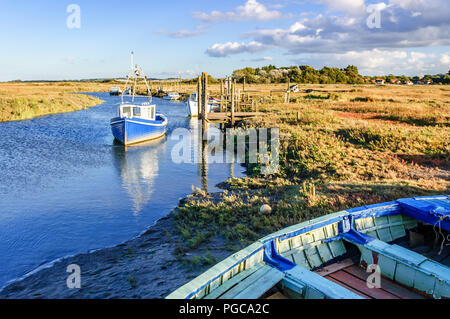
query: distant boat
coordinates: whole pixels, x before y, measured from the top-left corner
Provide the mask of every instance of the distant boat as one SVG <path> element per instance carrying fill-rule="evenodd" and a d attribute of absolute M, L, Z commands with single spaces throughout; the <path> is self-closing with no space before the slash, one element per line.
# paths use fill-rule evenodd
<path fill-rule="evenodd" d="M 122 90 L 118 87 L 112 87 L 110 90 L 110 95 L 113 96 L 120 96 L 118 95 L 122 94 Z"/>
<path fill-rule="evenodd" d="M 188 101 L 186 102 L 189 116 L 193 117 L 197 117 L 198 115 L 198 102 L 197 93 L 192 93 L 189 97 Z M 208 100 L 207 108 L 207 112 L 216 112 L 220 110 L 220 100 L 216 98 L 212 98 Z"/>
<path fill-rule="evenodd" d="M 147 85 L 146 77 L 141 77 L 142 70 L 132 64 L 134 55 L 132 51 L 131 58 L 131 69 L 125 87 L 130 79 L 134 82 L 134 86 L 132 90 L 132 103 L 124 103 L 122 94 L 122 103 L 119 105 L 117 117 L 112 118 L 110 121 L 111 128 L 113 136 L 124 145 L 128 145 L 143 142 L 149 140 L 158 138 L 166 134 L 166 132 L 168 121 L 164 115 L 156 112 L 156 105 L 147 102 L 139 104 L 134 103 L 137 79 L 143 78 L 149 92 L 148 83 Z M 151 101 L 151 95 L 149 99 Z"/>
<path fill-rule="evenodd" d="M 407 198 L 385 203 L 349 209 L 294 225 L 267 236 L 229 257 L 169 295 L 168 299 L 288 299 L 399 299 L 450 298 L 450 258 L 447 237 L 450 230 L 450 195 Z M 370 280 L 378 274 L 379 281 Z"/>
<path fill-rule="evenodd" d="M 172 92 L 168 93 L 165 97 L 164 95 L 163 99 L 168 100 L 178 100 L 180 97 L 179 93 L 175 92 Z"/>

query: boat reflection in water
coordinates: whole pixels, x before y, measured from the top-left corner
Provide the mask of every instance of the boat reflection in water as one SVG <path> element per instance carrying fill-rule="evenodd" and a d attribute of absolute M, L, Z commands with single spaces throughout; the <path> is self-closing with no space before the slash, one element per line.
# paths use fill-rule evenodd
<path fill-rule="evenodd" d="M 152 194 L 155 189 L 155 180 L 159 172 L 158 153 L 166 148 L 167 140 L 166 136 L 161 138 L 129 147 L 125 147 L 115 141 L 114 155 L 122 180 L 122 185 L 128 194 L 133 204 L 133 214 L 137 217 L 151 198 Z"/>
<path fill-rule="evenodd" d="M 198 128 L 199 120 L 191 120 L 180 124 L 189 128 L 192 134 L 191 153 L 193 157 L 191 162 L 186 163 L 174 164 L 170 151 L 177 142 L 166 136 L 159 139 L 127 147 L 117 142 L 113 148 L 115 163 L 120 175 L 122 186 L 132 203 L 133 207 L 133 214 L 137 216 L 144 212 L 147 207 L 158 207 L 161 201 L 166 200 L 165 196 L 169 196 L 174 189 L 185 189 L 187 194 L 191 191 L 191 187 L 201 187 L 205 192 L 218 191 L 214 184 L 224 181 L 229 177 L 234 177 L 236 163 L 227 164 L 211 162 L 211 156 L 207 141 L 201 141 Z M 209 125 L 208 131 L 220 134 L 220 129 L 213 125 Z M 163 176 L 173 176 L 169 179 L 157 178 Z M 195 182 L 194 177 L 198 178 Z"/>

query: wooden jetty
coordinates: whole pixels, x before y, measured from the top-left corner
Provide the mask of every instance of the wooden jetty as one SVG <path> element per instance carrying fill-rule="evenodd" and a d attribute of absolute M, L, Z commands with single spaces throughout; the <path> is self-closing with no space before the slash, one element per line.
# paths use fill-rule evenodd
<path fill-rule="evenodd" d="M 236 89 L 236 80 L 229 77 L 221 81 L 220 86 L 220 94 L 216 97 L 212 96 L 208 90 L 208 76 L 206 72 L 203 72 L 201 77 L 198 78 L 197 90 L 198 102 L 198 111 L 199 117 L 202 121 L 205 128 L 207 122 L 216 122 L 229 123 L 233 126 L 236 121 L 265 114 L 257 111 L 258 105 L 258 101 L 246 101 L 240 91 Z M 210 102 L 211 98 L 216 98 L 220 104 L 220 112 L 207 112 L 207 106 Z M 250 108 L 252 111 L 242 111 L 242 107 Z"/>

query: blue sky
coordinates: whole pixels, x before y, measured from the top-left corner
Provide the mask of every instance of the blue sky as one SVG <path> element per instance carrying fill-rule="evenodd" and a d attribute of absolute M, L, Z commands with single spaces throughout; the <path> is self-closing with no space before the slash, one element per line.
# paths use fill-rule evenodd
<path fill-rule="evenodd" d="M 247 66 L 255 67 L 270 64 L 280 66 L 308 64 L 320 69 L 323 65 L 343 67 L 349 64 L 357 64 L 362 74 L 374 75 L 390 73 L 412 75 L 431 74 L 448 72 L 450 65 L 450 8 L 446 0 L 250 0 L 208 1 L 204 0 L 130 1 L 45 0 L 33 1 L 16 0 L 3 2 L 0 14 L 0 31 L 3 47 L 0 51 L 0 81 L 20 79 L 25 80 L 41 79 L 50 80 L 125 76 L 129 66 L 129 52 L 134 50 L 136 62 L 142 66 L 149 77 L 184 76 L 193 77 L 203 70 L 215 76 L 225 76 L 235 69 Z M 71 3 L 80 7 L 81 28 L 68 28 L 67 20 L 70 15 L 66 10 Z M 372 12 L 379 12 L 380 24 L 369 28 L 367 21 Z"/>

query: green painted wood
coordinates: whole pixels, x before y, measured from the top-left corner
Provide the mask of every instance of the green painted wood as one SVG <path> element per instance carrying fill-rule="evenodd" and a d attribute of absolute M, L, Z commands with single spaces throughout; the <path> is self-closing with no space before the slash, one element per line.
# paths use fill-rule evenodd
<path fill-rule="evenodd" d="M 295 299 L 304 299 L 304 295 L 306 290 L 306 285 L 292 278 L 284 277 L 282 281 L 280 282 L 283 292 L 286 293 L 286 287 L 288 291 L 287 294 L 291 296 Z"/>
<path fill-rule="evenodd" d="M 286 274 L 286 278 L 297 281 L 302 285 L 306 286 L 305 298 L 318 299 L 328 298 L 333 299 L 360 299 L 360 296 L 345 288 L 328 280 L 321 276 L 311 271 L 301 267 L 297 266 L 285 272 Z"/>
<path fill-rule="evenodd" d="M 378 264 L 381 270 L 381 273 L 388 278 L 394 281 L 396 269 L 397 264 L 396 261 L 383 255 L 379 254 L 378 257 Z"/>
<path fill-rule="evenodd" d="M 406 235 L 403 218 L 402 215 L 393 215 L 388 217 L 389 219 L 389 223 L 392 225 L 397 225 L 395 226 L 391 226 L 390 229 L 393 240 L 406 236 Z"/>
<path fill-rule="evenodd" d="M 395 281 L 409 287 L 413 287 L 414 285 L 414 281 L 416 270 L 400 263 L 397 265 L 397 269 L 395 275 Z"/>
<path fill-rule="evenodd" d="M 318 246 L 317 247 L 317 248 L 322 264 L 327 262 L 332 259 L 333 259 L 333 256 L 328 244 L 323 244 Z"/>
<path fill-rule="evenodd" d="M 313 248 L 305 250 L 305 255 L 311 266 L 311 268 L 315 268 L 320 266 L 322 265 L 322 261 L 316 247 Z"/>
<path fill-rule="evenodd" d="M 428 294 L 433 295 L 433 293 L 435 288 L 436 278 L 431 275 L 418 271 L 416 271 L 414 281 L 414 288 L 420 291 L 422 291 Z"/>
<path fill-rule="evenodd" d="M 336 241 L 334 241 L 329 243 L 328 245 L 333 256 L 333 258 L 335 258 L 341 256 L 346 253 L 346 250 L 344 245 L 342 241 L 340 240 Z"/>
<path fill-rule="evenodd" d="M 296 254 L 293 254 L 294 263 L 298 265 L 307 269 L 311 269 L 312 268 L 307 259 L 304 253 L 304 251 L 301 251 Z"/>
<path fill-rule="evenodd" d="M 265 293 L 281 281 L 285 276 L 283 272 L 273 268 L 266 273 L 262 276 L 257 279 L 253 284 L 242 290 L 232 298 L 237 299 L 257 299 L 261 297 Z"/>
<path fill-rule="evenodd" d="M 263 247 L 263 244 L 259 242 L 256 242 L 251 245 L 247 247 L 227 258 L 218 264 L 214 266 L 188 283 L 184 285 L 165 298 L 170 299 L 184 299 L 188 297 L 191 293 L 215 278 L 220 274 L 225 272 L 231 267 L 235 264 L 252 254 L 256 251 L 261 250 L 255 254 L 250 258 L 256 258 L 262 261 L 263 257 L 261 248 Z M 206 287 L 199 293 L 193 297 L 201 298 L 204 294 L 210 288 Z"/>
<path fill-rule="evenodd" d="M 261 295 L 265 293 L 271 287 L 267 288 L 267 283 L 271 282 L 270 278 L 273 278 L 273 280 L 278 279 L 279 275 L 283 275 L 281 276 L 284 277 L 284 273 L 279 271 L 278 270 L 267 265 L 264 265 L 255 272 L 241 281 L 223 294 L 218 299 L 232 299 L 237 297 L 237 295 L 241 295 L 244 291 L 249 294 L 256 294 L 261 292 Z M 264 285 L 260 283 L 264 281 Z M 278 282 L 282 279 L 280 278 L 277 282 Z"/>
<path fill-rule="evenodd" d="M 226 281 L 220 286 L 210 292 L 204 299 L 216 299 L 223 294 L 235 286 L 249 277 L 265 265 L 261 263 L 256 265 L 252 268 L 244 271 L 238 274 L 234 277 Z"/>

